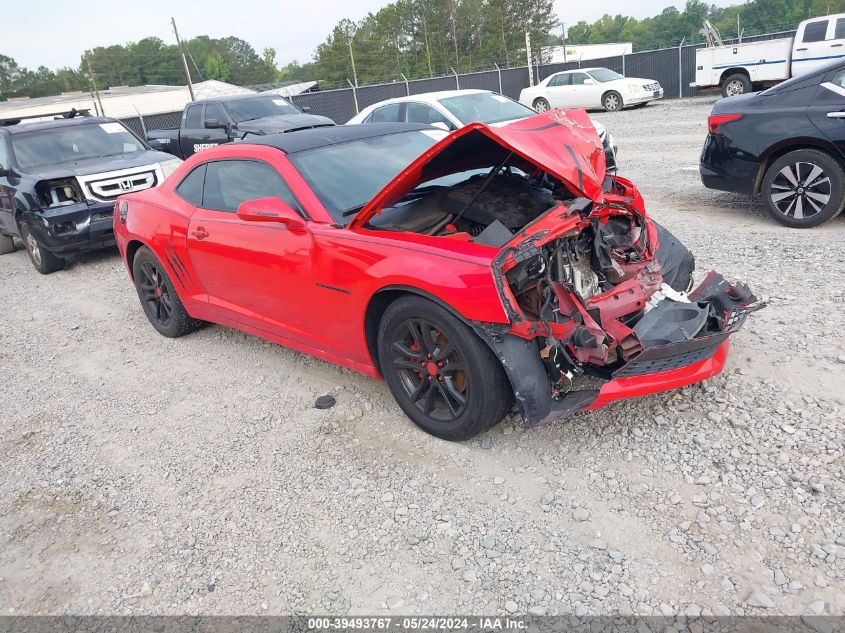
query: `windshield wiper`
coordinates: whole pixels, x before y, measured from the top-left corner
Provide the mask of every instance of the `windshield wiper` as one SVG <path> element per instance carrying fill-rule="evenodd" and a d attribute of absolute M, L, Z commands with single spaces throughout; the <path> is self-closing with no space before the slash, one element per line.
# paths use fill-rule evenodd
<path fill-rule="evenodd" d="M 341 217 L 348 217 L 356 214 L 360 212 L 364 205 L 359 205 L 361 206 L 354 207 L 346 210 L 341 213 Z"/>

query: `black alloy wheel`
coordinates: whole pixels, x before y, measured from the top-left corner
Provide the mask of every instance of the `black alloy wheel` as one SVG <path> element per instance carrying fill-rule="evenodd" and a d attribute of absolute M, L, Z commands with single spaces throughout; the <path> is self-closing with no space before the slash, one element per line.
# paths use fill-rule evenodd
<path fill-rule="evenodd" d="M 438 304 L 418 296 L 409 295 L 400 298 L 389 305 L 381 319 L 378 332 L 378 356 L 380 369 L 396 401 L 413 422 L 429 433 L 446 440 L 457 441 L 468 439 L 499 422 L 512 407 L 513 395 L 509 381 L 500 362 L 488 347 L 470 327 Z"/>
<path fill-rule="evenodd" d="M 155 329 L 164 336 L 175 338 L 191 332 L 201 326 L 202 322 L 191 317 L 185 309 L 165 269 L 148 247 L 140 247 L 131 264 L 136 288 L 141 304 L 148 319 Z"/>
<path fill-rule="evenodd" d="M 153 262 L 145 261 L 140 266 L 141 277 L 138 287 L 142 294 L 141 298 L 145 305 L 145 310 L 161 327 L 166 328 L 170 325 L 173 311 L 173 304 L 169 289 L 159 268 Z"/>
<path fill-rule="evenodd" d="M 448 423 L 458 420 L 466 409 L 469 383 L 466 372 L 466 365 L 455 347 L 434 324 L 424 318 L 410 318 L 394 330 L 391 348 L 391 362 L 409 399 L 418 410 L 435 420 Z"/>

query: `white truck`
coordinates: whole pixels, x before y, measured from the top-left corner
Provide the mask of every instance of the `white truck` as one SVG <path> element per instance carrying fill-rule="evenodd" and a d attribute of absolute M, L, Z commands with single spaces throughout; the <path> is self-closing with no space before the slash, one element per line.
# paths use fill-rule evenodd
<path fill-rule="evenodd" d="M 719 87 L 723 96 L 732 96 L 749 92 L 756 87 L 767 87 L 791 77 L 811 71 L 835 59 L 845 57 L 845 13 L 805 20 L 800 23 L 794 37 L 723 45 L 715 28 L 706 21 L 703 31 L 708 41 L 707 47 L 696 49 L 696 68 L 695 81 L 689 85 L 696 88 Z"/>

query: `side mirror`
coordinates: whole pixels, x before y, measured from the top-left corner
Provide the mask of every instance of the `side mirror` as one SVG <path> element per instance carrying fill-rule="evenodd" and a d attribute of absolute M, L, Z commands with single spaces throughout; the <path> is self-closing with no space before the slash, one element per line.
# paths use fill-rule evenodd
<path fill-rule="evenodd" d="M 585 85 L 595 85 L 596 83 L 596 81 L 590 78 L 588 78 L 583 81 L 584 86 Z"/>
<path fill-rule="evenodd" d="M 451 127 L 447 124 L 446 123 L 441 121 L 437 121 L 430 124 L 433 127 L 440 129 L 444 131 L 449 132 L 451 131 Z"/>
<path fill-rule="evenodd" d="M 243 202 L 238 208 L 237 215 L 241 220 L 252 222 L 263 222 L 283 224 L 292 229 L 303 229 L 307 226 L 305 219 L 285 202 L 278 197 L 268 197 Z"/>
<path fill-rule="evenodd" d="M 311 110 L 310 106 L 303 106 L 299 109 L 304 113 L 307 113 L 311 111 Z"/>
<path fill-rule="evenodd" d="M 0 177 L 5 177 L 11 174 L 10 170 L 4 167 L 0 166 Z"/>
<path fill-rule="evenodd" d="M 204 124 L 205 129 L 222 129 L 226 128 L 226 124 L 218 119 L 205 119 Z"/>

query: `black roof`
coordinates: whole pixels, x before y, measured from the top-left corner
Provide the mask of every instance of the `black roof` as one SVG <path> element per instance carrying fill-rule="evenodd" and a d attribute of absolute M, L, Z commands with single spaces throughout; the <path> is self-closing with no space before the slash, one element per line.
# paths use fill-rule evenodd
<path fill-rule="evenodd" d="M 16 134 L 42 130 L 74 126 L 84 124 L 91 124 L 116 122 L 116 119 L 106 117 L 84 116 L 83 117 L 65 118 L 60 118 L 48 121 L 40 122 L 23 122 L 10 125 L 0 126 L 0 129 L 6 130 L 11 134 Z"/>
<path fill-rule="evenodd" d="M 423 124 L 411 123 L 373 123 L 365 124 L 329 126 L 261 136 L 252 136 L 236 142 L 243 144 L 262 145 L 274 147 L 288 154 L 363 139 L 410 131 L 423 130 L 433 130 L 431 126 Z"/>
<path fill-rule="evenodd" d="M 186 105 L 190 105 L 198 103 L 217 102 L 223 102 L 247 100 L 262 98 L 267 98 L 284 99 L 289 102 L 289 98 L 273 93 L 266 92 L 264 93 L 251 93 L 231 95 L 221 95 L 221 96 L 204 99 L 198 99 Z"/>

